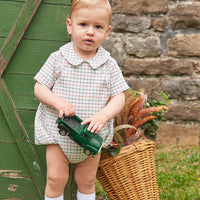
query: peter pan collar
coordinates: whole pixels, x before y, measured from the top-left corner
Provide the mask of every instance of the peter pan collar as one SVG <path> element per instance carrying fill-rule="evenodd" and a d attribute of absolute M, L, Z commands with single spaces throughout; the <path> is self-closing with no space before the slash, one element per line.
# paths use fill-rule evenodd
<path fill-rule="evenodd" d="M 81 58 L 78 56 L 77 55 L 73 47 L 73 42 L 70 42 L 66 44 L 59 49 L 64 58 L 71 64 L 74 66 L 78 66 L 83 63 L 86 62 L 94 69 L 95 69 L 101 66 L 107 62 L 110 56 L 110 53 L 103 48 L 104 47 L 99 47 L 97 52 L 95 56 L 87 60 L 85 60 Z"/>

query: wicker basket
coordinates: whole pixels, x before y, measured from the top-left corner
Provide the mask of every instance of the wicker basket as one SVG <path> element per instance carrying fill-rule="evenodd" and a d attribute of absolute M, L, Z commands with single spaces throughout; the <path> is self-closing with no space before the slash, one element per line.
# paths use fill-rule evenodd
<path fill-rule="evenodd" d="M 151 141 L 142 140 L 133 144 L 123 147 L 118 155 L 115 158 L 108 153 L 103 154 L 100 162 L 97 174 L 98 179 L 109 196 L 113 200 L 159 200 L 159 193 L 157 181 L 155 162 L 155 142 Z"/>

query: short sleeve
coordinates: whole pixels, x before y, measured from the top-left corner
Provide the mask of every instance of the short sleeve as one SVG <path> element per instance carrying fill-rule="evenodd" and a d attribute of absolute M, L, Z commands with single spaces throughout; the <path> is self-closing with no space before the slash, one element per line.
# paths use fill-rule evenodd
<path fill-rule="evenodd" d="M 46 61 L 42 67 L 39 71 L 35 76 L 34 79 L 43 85 L 47 86 L 50 89 L 52 89 L 53 86 L 58 77 L 59 73 L 59 69 L 56 65 L 57 61 L 57 57 L 56 53 L 52 53 Z"/>
<path fill-rule="evenodd" d="M 119 93 L 124 91 L 128 89 L 129 87 L 125 80 L 124 79 L 124 78 L 120 69 L 117 63 L 114 59 L 111 59 L 110 72 L 110 90 L 111 96 L 113 96 L 119 94 Z"/>

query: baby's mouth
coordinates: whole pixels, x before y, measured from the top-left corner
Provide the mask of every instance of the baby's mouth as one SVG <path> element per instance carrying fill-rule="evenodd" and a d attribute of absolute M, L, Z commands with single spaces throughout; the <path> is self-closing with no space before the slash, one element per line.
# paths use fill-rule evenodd
<path fill-rule="evenodd" d="M 85 42 L 89 44 L 91 44 L 95 42 L 91 39 L 86 39 Z"/>

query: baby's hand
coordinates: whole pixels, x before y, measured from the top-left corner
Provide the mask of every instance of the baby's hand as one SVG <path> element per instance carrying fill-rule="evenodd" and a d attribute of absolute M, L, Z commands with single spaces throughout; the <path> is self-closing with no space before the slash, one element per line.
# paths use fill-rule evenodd
<path fill-rule="evenodd" d="M 83 125 L 90 123 L 87 130 L 93 133 L 98 133 L 103 127 L 107 121 L 107 118 L 105 114 L 100 112 L 96 113 L 92 116 L 89 118 L 88 118 L 81 123 Z"/>
<path fill-rule="evenodd" d="M 62 118 L 64 114 L 66 117 L 70 116 L 74 116 L 75 114 L 75 109 L 73 105 L 69 102 L 65 100 L 61 99 L 63 100 L 59 100 L 56 104 L 55 106 L 59 113 L 59 118 Z"/>

